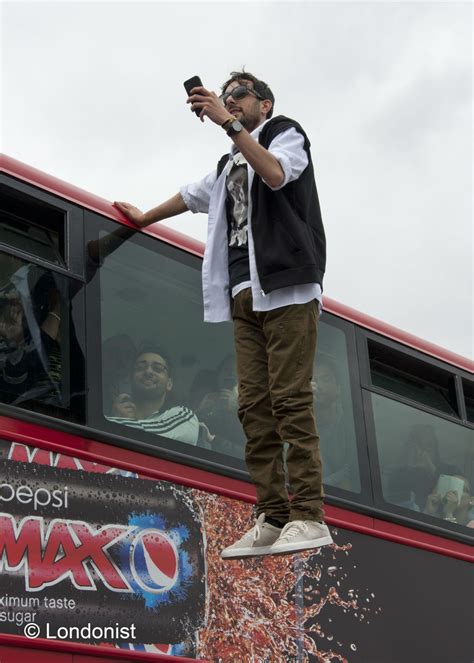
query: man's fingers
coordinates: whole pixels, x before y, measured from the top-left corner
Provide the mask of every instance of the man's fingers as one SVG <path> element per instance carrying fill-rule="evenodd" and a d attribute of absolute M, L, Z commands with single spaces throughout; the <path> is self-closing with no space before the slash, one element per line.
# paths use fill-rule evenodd
<path fill-rule="evenodd" d="M 186 103 L 192 103 L 190 104 L 201 103 L 205 103 L 206 99 L 208 98 L 202 95 L 193 95 L 188 98 Z"/>
<path fill-rule="evenodd" d="M 199 87 L 192 88 L 191 91 L 191 95 L 198 94 L 206 96 L 208 96 L 212 93 L 202 86 L 197 86 Z"/>
<path fill-rule="evenodd" d="M 203 91 L 205 92 L 194 93 L 194 89 L 189 96 L 186 102 L 187 103 L 192 103 L 196 101 L 206 101 L 213 97 L 213 96 L 217 98 L 216 95 L 214 95 L 206 90 Z M 199 90 L 202 88 L 197 88 L 195 89 Z"/>
<path fill-rule="evenodd" d="M 125 213 L 131 212 L 131 211 L 135 210 L 134 206 L 128 203 L 124 202 L 114 202 L 113 205 L 115 207 L 121 211 Z"/>

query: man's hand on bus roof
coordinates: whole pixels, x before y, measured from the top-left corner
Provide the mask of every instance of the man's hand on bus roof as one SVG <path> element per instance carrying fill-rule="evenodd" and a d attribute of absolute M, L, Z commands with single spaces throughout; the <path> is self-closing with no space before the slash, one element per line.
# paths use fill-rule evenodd
<path fill-rule="evenodd" d="M 114 201 L 113 206 L 115 207 L 125 215 L 131 222 L 140 227 L 144 225 L 144 220 L 145 214 L 141 210 L 134 206 L 128 203 L 124 202 L 120 202 Z"/>
<path fill-rule="evenodd" d="M 176 193 L 173 197 L 161 204 L 145 213 L 127 202 L 114 202 L 113 205 L 127 217 L 132 223 L 141 228 L 149 225 L 188 211 L 188 209 L 180 193 Z"/>

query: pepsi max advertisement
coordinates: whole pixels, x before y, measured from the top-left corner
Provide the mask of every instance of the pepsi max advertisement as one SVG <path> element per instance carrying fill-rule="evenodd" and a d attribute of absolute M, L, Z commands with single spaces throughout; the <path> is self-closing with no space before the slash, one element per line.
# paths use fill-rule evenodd
<path fill-rule="evenodd" d="M 296 555 L 272 555 L 242 560 L 222 560 L 219 553 L 255 522 L 251 505 L 220 495 L 145 478 L 131 472 L 12 441 L 0 441 L 0 633 L 52 641 L 91 643 L 117 651 L 158 653 L 215 662 L 246 661 L 281 663 L 304 661 L 311 663 L 420 663 L 472 662 L 472 570 L 470 562 L 332 526 L 333 544 Z"/>
<path fill-rule="evenodd" d="M 90 472 L 78 467 L 58 467 L 52 463 L 32 462 L 31 453 L 50 454 L 17 444 L 17 458 L 11 460 L 4 445 L 0 463 L 0 632 L 68 641 L 126 643 L 182 643 L 192 639 L 195 632 L 203 624 L 205 603 L 205 576 L 203 542 L 190 492 L 168 483 L 141 479 L 135 475 L 91 463 Z"/>

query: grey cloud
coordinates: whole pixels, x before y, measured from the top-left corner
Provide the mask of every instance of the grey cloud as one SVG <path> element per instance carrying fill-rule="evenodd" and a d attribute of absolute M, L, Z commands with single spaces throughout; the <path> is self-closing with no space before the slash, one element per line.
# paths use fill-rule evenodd
<path fill-rule="evenodd" d="M 466 66 L 453 71 L 449 70 L 435 74 L 423 74 L 401 86 L 395 93 L 384 98 L 384 104 L 370 116 L 365 124 L 365 136 L 377 145 L 379 149 L 387 149 L 406 155 L 407 150 L 421 148 L 425 139 L 438 132 L 442 133 L 455 123 L 461 123 L 468 127 L 472 103 L 472 70 Z"/>

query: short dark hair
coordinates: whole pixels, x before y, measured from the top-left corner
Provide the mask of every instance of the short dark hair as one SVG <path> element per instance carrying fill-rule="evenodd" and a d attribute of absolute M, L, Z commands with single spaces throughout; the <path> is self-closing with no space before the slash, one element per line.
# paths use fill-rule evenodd
<path fill-rule="evenodd" d="M 132 365 L 132 371 L 136 363 L 140 356 L 148 353 L 152 354 L 156 354 L 162 357 L 165 361 L 167 365 L 168 371 L 169 376 L 172 377 L 173 367 L 169 355 L 166 350 L 165 350 L 156 344 L 152 342 L 143 342 L 138 348 L 135 354 Z"/>
<path fill-rule="evenodd" d="M 227 87 L 233 82 L 238 82 L 245 85 L 245 81 L 253 82 L 253 88 L 260 97 L 265 100 L 269 99 L 272 103 L 272 106 L 266 117 L 270 119 L 273 114 L 275 99 L 273 93 L 267 83 L 259 79 L 252 74 L 243 70 L 240 72 L 231 72 L 230 77 L 222 86 L 222 92 L 224 93 Z"/>

